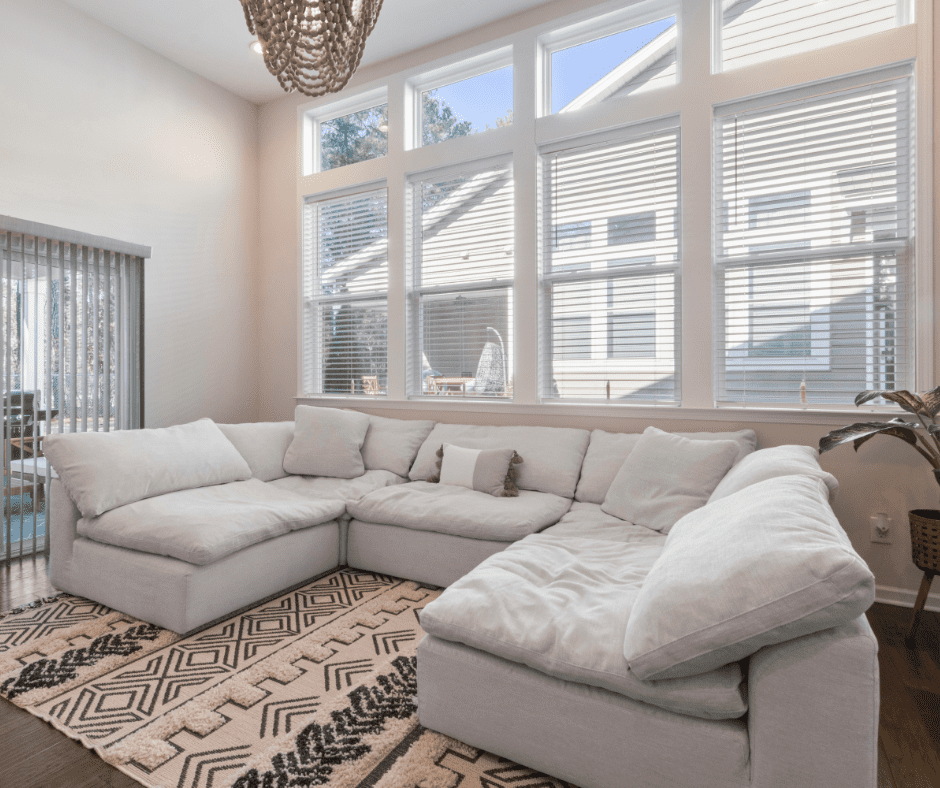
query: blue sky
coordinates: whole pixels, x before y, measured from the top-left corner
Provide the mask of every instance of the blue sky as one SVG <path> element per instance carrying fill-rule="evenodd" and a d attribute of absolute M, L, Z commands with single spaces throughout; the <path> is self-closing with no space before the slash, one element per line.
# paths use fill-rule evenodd
<path fill-rule="evenodd" d="M 552 112 L 556 112 L 666 29 L 675 23 L 675 17 L 662 20 L 556 52 L 551 57 L 552 79 Z M 496 118 L 503 116 L 513 105 L 512 67 L 505 68 L 439 88 L 437 94 L 447 102 L 461 119 L 469 119 L 477 131 L 485 129 L 487 125 L 494 126 Z"/>

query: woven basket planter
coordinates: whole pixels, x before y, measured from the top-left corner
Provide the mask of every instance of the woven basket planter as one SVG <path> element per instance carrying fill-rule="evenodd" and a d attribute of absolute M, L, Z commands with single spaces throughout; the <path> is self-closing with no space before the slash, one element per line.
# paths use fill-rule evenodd
<path fill-rule="evenodd" d="M 909 511 L 912 546 L 912 558 L 916 566 L 923 571 L 936 573 L 940 571 L 940 511 L 923 509 Z"/>

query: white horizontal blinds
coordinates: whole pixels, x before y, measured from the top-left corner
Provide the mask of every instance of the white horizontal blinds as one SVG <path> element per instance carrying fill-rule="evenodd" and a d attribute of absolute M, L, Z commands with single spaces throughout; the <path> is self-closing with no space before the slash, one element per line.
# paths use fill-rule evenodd
<path fill-rule="evenodd" d="M 788 101 L 786 95 L 768 99 L 769 107 L 722 107 L 716 122 L 716 367 L 719 401 L 736 403 L 849 404 L 860 390 L 906 388 L 912 384 L 913 328 L 910 294 L 913 272 L 913 152 L 912 85 L 909 77 L 895 78 L 899 71 L 868 76 L 869 84 L 839 89 L 839 84 L 822 85 L 816 94 Z"/>
<path fill-rule="evenodd" d="M 51 471 L 43 457 L 39 436 L 57 432 L 139 427 L 140 259 L 122 255 L 121 267 L 113 262 L 118 257 L 107 250 L 8 231 L 0 233 L 0 320 L 3 434 L 5 500 L 9 501 L 0 530 L 2 560 L 47 549 L 45 537 Z M 123 312 L 116 309 L 114 299 L 120 296 L 126 305 Z M 115 353 L 115 347 L 123 347 L 127 354 Z"/>
<path fill-rule="evenodd" d="M 542 399 L 632 402 L 678 402 L 678 347 L 678 130 L 673 128 L 593 145 L 543 153 L 541 187 L 541 341 L 540 387 Z"/>
<path fill-rule="evenodd" d="M 411 341 L 409 395 L 511 398 L 512 394 L 513 347 L 514 191 L 510 164 L 474 168 L 414 182 L 411 197 L 413 227 L 409 313 Z"/>
<path fill-rule="evenodd" d="M 722 0 L 721 52 L 723 70 L 730 70 L 768 60 L 806 52 L 893 28 L 903 19 L 908 0 L 730 0 Z"/>
<path fill-rule="evenodd" d="M 387 217 L 387 190 L 383 188 L 306 204 L 304 220 L 304 294 L 305 300 L 303 354 L 304 394 L 384 394 L 387 386 L 387 308 L 388 290 Z"/>

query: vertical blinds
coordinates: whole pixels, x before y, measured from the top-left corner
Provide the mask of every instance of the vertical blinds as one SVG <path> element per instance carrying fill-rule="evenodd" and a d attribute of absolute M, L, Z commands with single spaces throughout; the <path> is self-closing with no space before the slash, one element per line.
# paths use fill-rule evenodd
<path fill-rule="evenodd" d="M 512 327 L 514 260 L 514 192 L 511 166 L 498 164 L 414 181 L 411 193 L 413 223 L 409 301 L 409 395 L 416 396 L 510 397 L 512 393 Z"/>
<path fill-rule="evenodd" d="M 802 53 L 897 27 L 909 0 L 766 0 L 756 3 L 745 0 L 723 0 L 722 27 L 722 66 L 725 71 L 772 59 Z"/>
<path fill-rule="evenodd" d="M 716 367 L 719 402 L 832 404 L 850 403 L 860 390 L 905 388 L 911 384 L 913 347 L 910 294 L 913 265 L 913 132 L 910 77 L 898 69 L 867 77 L 868 84 L 850 87 L 831 84 L 794 100 L 778 97 L 769 107 L 723 107 L 716 118 Z"/>
<path fill-rule="evenodd" d="M 304 315 L 303 376 L 305 394 L 384 394 L 387 386 L 387 297 L 388 275 L 387 237 L 387 191 L 383 188 L 338 198 L 306 203 L 304 210 L 303 236 L 304 258 Z"/>
<path fill-rule="evenodd" d="M 673 128 L 617 141 L 542 153 L 540 254 L 542 259 L 540 322 L 541 338 L 540 390 L 543 399 L 675 402 L 679 399 L 677 338 L 679 318 L 678 303 L 678 129 Z"/>
<path fill-rule="evenodd" d="M 55 432 L 105 431 L 140 427 L 141 413 L 141 307 L 143 257 L 90 244 L 102 240 L 87 235 L 89 243 L 75 243 L 9 230 L 0 232 L 0 377 L 3 383 L 2 405 L 5 507 L 0 560 L 36 552 L 47 545 L 45 538 L 51 470 L 42 454 L 42 436 Z M 24 226 L 30 223 L 10 220 L 11 226 Z M 62 231 L 75 238 L 81 234 Z"/>

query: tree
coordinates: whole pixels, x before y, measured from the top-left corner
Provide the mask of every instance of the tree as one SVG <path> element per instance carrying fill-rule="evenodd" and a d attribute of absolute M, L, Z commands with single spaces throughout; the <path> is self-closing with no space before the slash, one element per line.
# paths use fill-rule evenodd
<path fill-rule="evenodd" d="M 448 139 L 470 135 L 474 130 L 472 122 L 468 120 L 459 121 L 453 110 L 448 103 L 438 96 L 435 89 L 422 94 L 422 144 L 427 145 Z"/>
<path fill-rule="evenodd" d="M 375 158 L 387 154 L 387 129 L 388 117 L 387 104 L 321 123 L 321 169 L 325 170 Z"/>

